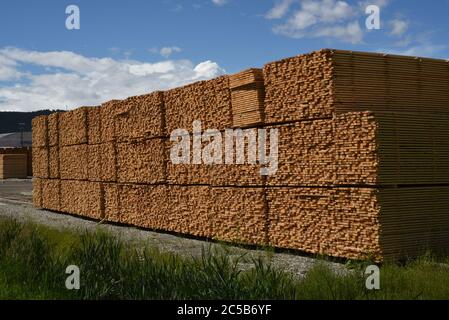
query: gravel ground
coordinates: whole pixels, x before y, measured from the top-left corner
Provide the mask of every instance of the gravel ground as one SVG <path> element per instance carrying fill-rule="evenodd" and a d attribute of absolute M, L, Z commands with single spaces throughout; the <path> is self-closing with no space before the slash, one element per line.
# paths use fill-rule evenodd
<path fill-rule="evenodd" d="M 16 218 L 21 221 L 28 221 L 61 230 L 68 229 L 82 231 L 93 231 L 99 228 L 106 230 L 133 245 L 144 243 L 158 247 L 161 251 L 174 253 L 184 256 L 199 256 L 206 247 L 215 250 L 225 250 L 232 257 L 256 258 L 260 257 L 270 262 L 275 267 L 292 273 L 301 278 L 318 260 L 307 256 L 290 253 L 267 251 L 221 244 L 203 240 L 194 239 L 172 234 L 144 230 L 132 227 L 103 223 L 69 215 L 43 210 L 37 210 L 31 204 L 32 184 L 30 179 L 25 180 L 0 180 L 0 216 Z M 327 264 L 337 272 L 345 272 L 346 269 L 343 264 L 320 260 L 323 263 Z M 245 269 L 250 267 L 252 263 L 241 263 L 240 268 Z"/>

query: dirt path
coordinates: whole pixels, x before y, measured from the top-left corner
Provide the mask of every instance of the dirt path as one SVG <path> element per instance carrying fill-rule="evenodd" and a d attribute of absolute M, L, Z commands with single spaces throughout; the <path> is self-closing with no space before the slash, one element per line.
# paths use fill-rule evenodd
<path fill-rule="evenodd" d="M 82 231 L 95 231 L 100 227 L 130 243 L 141 242 L 158 247 L 161 251 L 174 253 L 186 256 L 199 256 L 204 248 L 209 246 L 213 249 L 220 249 L 227 250 L 228 254 L 235 257 L 243 255 L 248 258 L 255 258 L 262 257 L 270 261 L 272 265 L 301 277 L 318 261 L 313 258 L 296 254 L 272 252 L 247 248 L 236 247 L 231 245 L 225 245 L 203 240 L 194 239 L 172 234 L 150 231 L 127 226 L 122 226 L 99 222 L 77 217 L 44 210 L 38 210 L 33 207 L 31 202 L 32 188 L 31 180 L 7 180 L 0 182 L 0 216 L 16 218 L 21 221 L 28 221 L 60 230 L 68 229 Z M 344 265 L 332 262 L 324 262 L 337 271 L 345 270 Z"/>

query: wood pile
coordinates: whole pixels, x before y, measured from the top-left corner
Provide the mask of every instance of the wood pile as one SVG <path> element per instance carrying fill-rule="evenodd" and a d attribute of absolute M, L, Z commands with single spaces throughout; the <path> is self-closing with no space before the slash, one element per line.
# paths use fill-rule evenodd
<path fill-rule="evenodd" d="M 33 206 L 37 208 L 43 208 L 42 199 L 42 191 L 43 179 L 37 178 L 35 178 L 37 177 L 33 178 L 33 193 L 32 191 Z"/>
<path fill-rule="evenodd" d="M 124 106 L 121 100 L 111 100 L 101 105 L 100 110 L 100 115 L 99 119 L 100 127 L 100 142 L 102 143 L 115 142 L 119 131 L 116 130 L 116 121 L 117 117 L 123 110 Z M 92 130 L 94 133 L 96 128 L 97 123 L 96 124 L 94 119 L 94 127 Z"/>
<path fill-rule="evenodd" d="M 125 142 L 166 136 L 165 129 L 163 94 L 162 92 L 156 92 L 146 95 L 131 97 L 122 101 L 122 109 L 118 114 L 115 122 L 116 126 L 117 138 L 118 142 Z"/>
<path fill-rule="evenodd" d="M 332 117 L 332 111 L 334 103 L 333 90 L 333 67 L 331 61 L 331 53 L 327 50 L 321 50 L 319 51 L 273 62 L 265 65 L 263 70 L 265 87 L 265 123 L 270 124 L 308 119 L 327 118 Z"/>
<path fill-rule="evenodd" d="M 222 76 L 212 80 L 198 82 L 182 87 L 169 90 L 164 92 L 165 120 L 168 135 L 176 129 L 185 129 L 190 131 L 193 121 L 200 120 L 202 123 L 203 128 L 223 130 L 232 126 L 232 117 L 231 96 L 229 86 L 229 76 Z"/>
<path fill-rule="evenodd" d="M 70 180 L 61 180 L 60 183 L 61 205 L 61 211 L 63 212 L 95 219 L 101 219 L 104 213 L 103 204 L 103 195 L 102 184 L 97 182 Z"/>
<path fill-rule="evenodd" d="M 0 154 L 0 179 L 18 178 L 22 178 L 22 179 L 27 177 L 27 154 Z"/>
<path fill-rule="evenodd" d="M 55 211 L 61 211 L 61 181 L 56 179 L 46 179 L 42 181 L 42 206 L 47 209 Z"/>
<path fill-rule="evenodd" d="M 49 177 L 51 179 L 58 179 L 60 178 L 60 174 L 59 161 L 60 160 L 59 155 L 59 147 L 57 146 L 52 146 L 51 148 L 50 146 L 48 150 L 49 154 L 49 165 L 48 163 Z"/>
<path fill-rule="evenodd" d="M 380 245 L 382 249 L 382 256 L 386 259 L 394 259 L 397 257 L 412 257 L 417 256 L 428 250 L 437 253 L 447 254 L 449 242 L 449 199 L 448 195 L 449 191 L 449 186 L 426 186 L 428 187 L 403 188 L 379 190 L 377 194 L 377 199 L 379 207 L 381 231 L 380 236 Z"/>
<path fill-rule="evenodd" d="M 229 81 L 231 92 L 233 123 L 233 127 L 249 127 L 262 124 L 264 120 L 263 115 L 264 109 L 263 111 L 264 97 L 265 95 L 263 79 L 263 73 L 262 69 L 249 69 L 229 77 Z"/>
<path fill-rule="evenodd" d="M 92 107 L 88 109 L 87 115 L 88 137 L 88 144 L 91 145 L 99 144 L 102 142 L 101 137 L 101 125 L 100 116 L 101 118 L 100 110 L 101 112 L 100 107 Z"/>
<path fill-rule="evenodd" d="M 43 178 L 49 178 L 49 149 L 47 148 L 33 147 L 32 150 L 32 167 L 33 175 L 34 177 Z"/>
<path fill-rule="evenodd" d="M 82 107 L 77 109 L 66 112 L 60 114 L 59 119 L 59 128 L 62 128 L 59 132 L 59 143 L 61 147 L 68 146 L 83 144 L 87 144 L 87 113 L 88 107 Z"/>
<path fill-rule="evenodd" d="M 165 145 L 165 140 L 160 138 L 151 139 L 137 142 L 119 143 L 117 146 L 117 158 L 118 182 L 123 183 L 154 184 L 166 183 L 166 161 L 167 161 Z"/>
<path fill-rule="evenodd" d="M 143 227 L 158 230 L 167 230 L 168 224 L 170 206 L 167 202 L 167 186 L 163 185 L 135 185 L 123 184 L 119 193 L 120 213 L 119 223 L 121 223 Z"/>
<path fill-rule="evenodd" d="M 211 188 L 211 199 L 214 204 L 212 212 L 213 214 L 208 225 L 212 224 L 212 238 L 220 240 L 241 243 L 263 245 L 267 245 L 267 205 L 265 191 L 264 187 L 256 188 L 218 187 Z"/>
<path fill-rule="evenodd" d="M 114 143 L 106 143 L 100 144 L 88 145 L 88 181 L 105 182 L 112 182 L 117 181 L 117 169 L 116 148 Z"/>
<path fill-rule="evenodd" d="M 32 167 L 32 148 L 30 147 L 19 147 L 15 148 L 0 148 L 0 154 L 25 154 L 27 158 L 27 176 L 33 176 Z"/>
<path fill-rule="evenodd" d="M 277 128 L 279 133 L 279 138 L 278 171 L 273 175 L 267 176 L 267 184 L 271 186 L 320 186 L 333 185 L 337 169 L 335 165 L 335 140 L 334 138 L 335 130 L 334 120 L 326 120 L 304 121 L 286 125 L 278 125 L 269 128 Z"/>
<path fill-rule="evenodd" d="M 409 57 L 403 56 L 326 49 L 270 63 L 264 66 L 265 93 L 265 123 L 285 122 L 319 118 L 329 118 L 336 114 L 354 111 L 415 112 L 448 113 L 449 97 L 449 62 L 445 60 Z"/>
<path fill-rule="evenodd" d="M 33 147 L 38 148 L 43 148 L 48 147 L 48 116 L 42 115 L 43 116 L 38 116 L 32 119 L 32 139 Z"/>
<path fill-rule="evenodd" d="M 34 183 L 33 200 L 35 206 L 108 221 L 226 241 L 280 247 L 339 257 L 359 259 L 370 257 L 378 261 L 418 255 L 429 249 L 436 251 L 449 251 L 449 114 L 449 66 L 448 61 L 324 49 L 319 51 L 267 64 L 263 69 L 250 69 L 234 75 L 196 83 L 166 91 L 106 102 L 99 107 L 86 108 L 34 118 L 33 123 L 33 157 Z M 225 143 L 222 144 L 223 162 L 215 164 L 173 164 L 169 157 L 175 142 L 168 137 L 176 129 L 183 129 L 190 142 L 189 158 L 192 162 L 192 125 L 195 120 L 202 121 L 202 130 L 217 128 L 224 138 L 227 128 L 245 128 L 244 134 L 259 129 L 279 129 L 278 171 L 267 178 L 260 174 L 261 163 L 248 163 L 247 152 L 243 164 L 225 161 Z M 248 151 L 249 139 L 244 139 L 244 149 Z M 202 150 L 211 142 L 203 139 Z"/>
<path fill-rule="evenodd" d="M 60 150 L 60 173 L 61 179 L 66 180 L 88 180 L 88 144 L 81 144 L 79 145 L 63 146 Z"/>

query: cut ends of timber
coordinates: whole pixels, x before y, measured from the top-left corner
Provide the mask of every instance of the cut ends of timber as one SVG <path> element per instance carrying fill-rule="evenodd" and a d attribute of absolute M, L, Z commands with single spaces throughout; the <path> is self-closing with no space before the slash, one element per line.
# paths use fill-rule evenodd
<path fill-rule="evenodd" d="M 33 118 L 33 202 L 36 207 L 141 227 L 233 242 L 293 249 L 343 258 L 385 260 L 417 256 L 427 250 L 449 252 L 449 79 L 449 62 L 442 60 L 329 49 L 317 51 L 269 63 L 261 69 L 254 68 L 169 90 L 107 102 L 98 107 L 77 109 Z M 270 141 L 266 147 L 276 146 L 278 165 L 276 174 L 266 177 L 260 175 L 261 163 L 173 164 L 170 159 L 171 133 L 180 128 L 190 140 L 192 122 L 200 120 L 205 129 L 216 129 L 220 133 L 230 128 L 255 130 L 266 129 L 278 133 L 277 140 Z M 243 150 L 248 150 L 249 138 L 240 142 Z M 5 165 L 1 157 L 0 165 L 13 171 L 17 167 Z M 201 140 L 201 149 L 211 141 Z M 222 144 L 222 154 L 227 152 Z"/>

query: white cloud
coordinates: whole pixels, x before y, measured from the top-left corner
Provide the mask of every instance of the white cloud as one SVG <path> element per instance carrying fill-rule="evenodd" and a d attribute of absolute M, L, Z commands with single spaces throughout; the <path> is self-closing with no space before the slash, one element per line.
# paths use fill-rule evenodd
<path fill-rule="evenodd" d="M 279 19 L 283 17 L 288 11 L 293 1 L 294 0 L 278 0 L 275 4 L 275 6 L 267 13 L 265 17 L 268 19 Z"/>
<path fill-rule="evenodd" d="M 169 58 L 172 54 L 181 52 L 182 50 L 182 49 L 176 46 L 172 46 L 168 47 L 164 47 L 160 48 L 155 47 L 148 50 L 152 53 L 158 54 L 165 58 Z"/>
<path fill-rule="evenodd" d="M 315 32 L 314 37 L 330 37 L 339 39 L 346 42 L 350 42 L 356 44 L 362 42 L 363 38 L 363 32 L 360 25 L 357 21 L 353 21 L 343 26 L 340 25 L 336 26 L 324 27 L 319 29 Z"/>
<path fill-rule="evenodd" d="M 414 45 L 404 49 L 382 49 L 378 52 L 393 54 L 411 56 L 423 57 L 427 57 L 444 58 L 449 59 L 449 57 L 444 57 L 444 51 L 449 47 L 446 45 L 422 44 Z"/>
<path fill-rule="evenodd" d="M 409 25 L 410 24 L 406 21 L 398 19 L 395 19 L 391 21 L 390 22 L 391 29 L 390 34 L 392 36 L 400 37 L 403 35 L 407 32 Z"/>
<path fill-rule="evenodd" d="M 175 47 L 164 47 L 160 49 L 160 55 L 166 58 L 170 57 L 172 54 L 176 52 L 177 53 L 181 52 L 181 49 L 179 47 L 173 46 Z"/>
<path fill-rule="evenodd" d="M 111 99 L 121 99 L 134 95 L 142 94 L 158 90 L 163 90 L 186 84 L 194 81 L 209 79 L 224 73 L 223 69 L 215 62 L 205 61 L 195 65 L 190 60 L 171 60 L 153 63 L 141 61 L 127 60 L 116 60 L 109 58 L 97 58 L 87 57 L 73 52 L 63 51 L 46 52 L 30 51 L 13 48 L 2 48 L 0 52 L 0 81 L 15 81 L 14 84 L 0 84 L 0 110 L 10 110 L 27 111 L 48 108 L 73 108 L 85 105 L 97 105 Z M 45 72 L 33 73 L 30 65 L 39 67 Z M 23 73 L 18 70 L 19 66 L 27 72 Z"/>
<path fill-rule="evenodd" d="M 22 73 L 17 70 L 17 63 L 13 60 L 12 60 L 1 54 L 0 55 L 0 81 L 8 81 L 15 80 L 21 77 Z"/>
<path fill-rule="evenodd" d="M 217 6 L 224 6 L 227 2 L 227 0 L 212 0 L 212 3 Z"/>
<path fill-rule="evenodd" d="M 354 17 L 358 11 L 356 6 L 350 6 L 346 1 L 328 0 L 302 0 L 299 11 L 298 9 L 285 23 L 273 27 L 273 31 L 278 34 L 294 38 L 316 38 L 320 37 L 335 38 L 344 42 L 359 43 L 363 41 L 363 32 L 358 21 L 354 20 Z"/>

